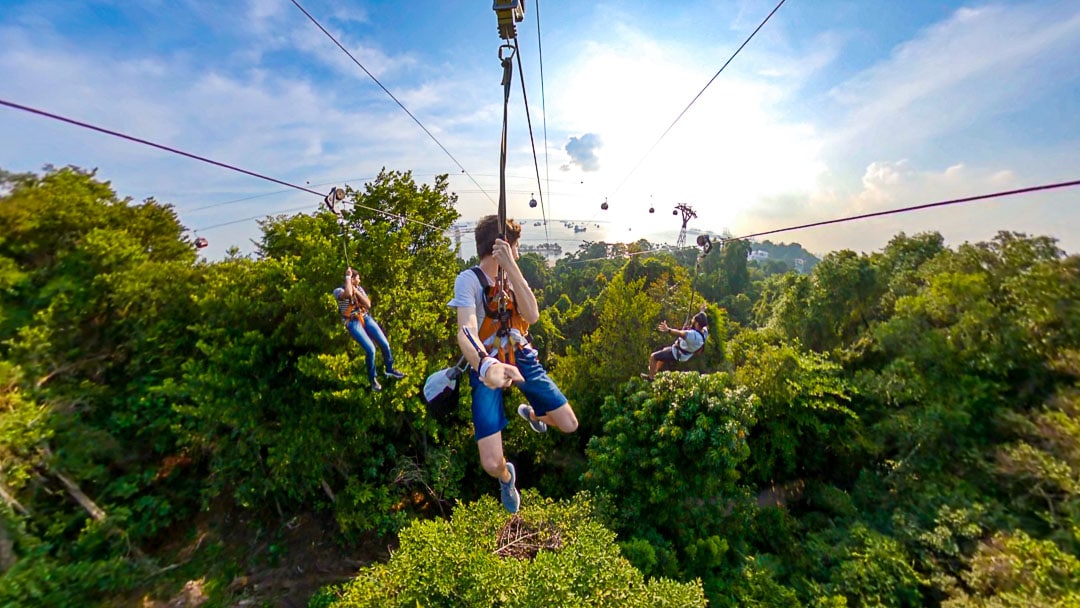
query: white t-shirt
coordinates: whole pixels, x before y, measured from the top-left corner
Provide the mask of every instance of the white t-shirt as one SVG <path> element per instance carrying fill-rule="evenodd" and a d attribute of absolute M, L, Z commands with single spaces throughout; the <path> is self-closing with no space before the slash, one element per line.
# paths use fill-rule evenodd
<path fill-rule="evenodd" d="M 459 273 L 455 280 L 454 295 L 448 306 L 456 309 L 471 306 L 475 307 L 478 328 L 486 317 L 483 302 L 486 286 L 482 285 L 471 267 Z M 490 285 L 492 277 L 487 277 Z"/>
<path fill-rule="evenodd" d="M 683 362 L 689 360 L 704 344 L 707 330 L 704 332 L 691 328 L 686 331 L 686 335 L 676 340 L 675 347 L 673 350 L 678 361 Z"/>

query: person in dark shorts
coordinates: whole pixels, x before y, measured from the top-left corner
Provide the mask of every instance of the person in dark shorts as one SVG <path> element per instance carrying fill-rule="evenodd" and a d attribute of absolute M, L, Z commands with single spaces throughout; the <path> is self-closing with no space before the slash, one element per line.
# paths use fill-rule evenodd
<path fill-rule="evenodd" d="M 676 336 L 676 340 L 672 345 L 652 353 L 649 360 L 649 372 L 640 375 L 648 381 L 652 381 L 656 373 L 667 364 L 687 361 L 694 355 L 701 351 L 704 346 L 708 333 L 708 321 L 706 315 L 703 309 L 692 318 L 691 325 L 680 330 L 668 326 L 665 319 L 658 326 L 658 331 L 671 334 Z"/>

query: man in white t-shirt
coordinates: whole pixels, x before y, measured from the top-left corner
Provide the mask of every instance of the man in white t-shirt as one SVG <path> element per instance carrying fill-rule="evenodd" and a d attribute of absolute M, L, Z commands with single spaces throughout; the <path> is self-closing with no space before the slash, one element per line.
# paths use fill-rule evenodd
<path fill-rule="evenodd" d="M 681 330 L 669 327 L 665 320 L 658 325 L 658 331 L 671 334 L 678 338 L 672 345 L 651 354 L 649 372 L 640 375 L 648 381 L 652 381 L 655 375 L 665 363 L 685 362 L 702 349 L 708 334 L 708 321 L 703 309 L 693 317 L 690 326 Z"/>
<path fill-rule="evenodd" d="M 456 278 L 453 298 L 448 305 L 456 309 L 459 328 L 457 338 L 460 349 L 469 362 L 474 432 L 483 470 L 500 481 L 502 503 L 509 512 L 516 513 L 520 505 L 515 468 L 504 457 L 501 433 L 508 423 L 504 408 L 504 390 L 514 384 L 524 395 L 529 403 L 518 406 L 517 413 L 528 422 L 534 431 L 542 433 L 551 425 L 566 433 L 575 432 L 578 421 L 566 398 L 544 370 L 528 337 L 528 326 L 539 319 L 538 303 L 517 263 L 521 226 L 507 219 L 504 231 L 500 231 L 498 216 L 490 215 L 479 220 L 475 231 L 476 249 L 480 257 L 479 266 L 462 271 Z M 494 284 L 500 268 L 506 277 L 505 297 L 500 308 Z M 500 232 L 505 232 L 506 240 L 499 238 Z"/>

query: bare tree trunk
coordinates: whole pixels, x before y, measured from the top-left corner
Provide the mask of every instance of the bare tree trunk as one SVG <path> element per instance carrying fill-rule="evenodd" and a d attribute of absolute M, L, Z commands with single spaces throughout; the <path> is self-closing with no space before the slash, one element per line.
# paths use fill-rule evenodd
<path fill-rule="evenodd" d="M 320 478 L 320 484 L 322 488 L 331 501 L 335 501 L 335 495 L 327 482 L 324 478 Z"/>
<path fill-rule="evenodd" d="M 88 513 L 93 518 L 98 521 L 104 521 L 106 517 L 105 512 L 99 507 L 72 481 L 62 474 L 54 470 L 49 471 L 64 485 L 68 492 Z"/>
<path fill-rule="evenodd" d="M 107 518 L 107 514 L 89 497 L 82 491 L 76 483 L 55 469 L 49 467 L 44 470 L 53 476 L 63 484 L 68 493 L 95 521 L 104 522 Z M 130 553 L 140 560 L 145 560 L 145 554 L 137 547 L 131 544 L 125 532 L 113 526 L 109 533 L 119 535 L 127 543 Z M 52 458 L 52 452 L 47 444 L 40 449 L 47 460 Z"/>

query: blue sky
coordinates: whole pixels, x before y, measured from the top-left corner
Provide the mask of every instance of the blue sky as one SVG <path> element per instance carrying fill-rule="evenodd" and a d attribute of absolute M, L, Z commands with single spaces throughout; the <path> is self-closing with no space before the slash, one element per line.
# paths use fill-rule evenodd
<path fill-rule="evenodd" d="M 1080 8 L 1075 0 L 972 2 L 869 0 L 789 0 L 658 144 L 657 139 L 776 4 L 776 0 L 579 2 L 531 1 L 518 34 L 542 180 L 537 183 L 517 74 L 511 96 L 509 145 L 509 214 L 524 220 L 540 217 L 527 201 L 542 192 L 549 217 L 590 223 L 589 239 L 674 241 L 680 223 L 670 212 L 675 203 L 688 203 L 699 213 L 691 228 L 741 235 L 810 222 L 1034 185 L 1080 179 Z M 397 97 L 467 170 L 468 176 L 373 82 L 288 0 L 172 1 L 4 0 L 0 17 L 0 98 L 161 143 L 320 191 L 332 184 L 360 185 L 383 167 L 412 171 L 419 182 L 449 172 L 463 221 L 495 211 L 502 107 L 496 21 L 490 2 L 423 3 L 305 0 L 301 3 Z M 0 106 L 0 168 L 34 172 L 46 164 L 96 167 L 121 195 L 173 204 L 185 225 L 211 240 L 208 257 L 219 257 L 231 244 L 250 252 L 258 215 L 318 210 L 318 198 L 243 175 Z M 1051 235 L 1069 252 L 1080 252 L 1080 187 L 774 235 L 773 241 L 796 241 L 818 254 L 842 248 L 877 251 L 897 232 L 940 231 L 950 244 L 990 239 L 999 229 Z M 525 240 L 544 239 L 529 221 Z M 541 84 L 536 16 L 545 76 Z"/>

